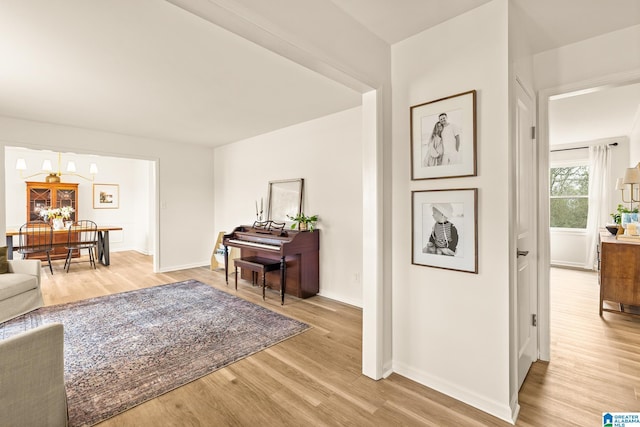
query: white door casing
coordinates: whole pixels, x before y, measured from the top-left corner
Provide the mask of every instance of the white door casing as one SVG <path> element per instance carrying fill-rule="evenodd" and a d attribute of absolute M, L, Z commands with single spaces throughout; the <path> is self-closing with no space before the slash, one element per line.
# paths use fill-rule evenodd
<path fill-rule="evenodd" d="M 516 333 L 518 356 L 518 388 L 520 388 L 532 364 L 537 358 L 538 341 L 537 336 L 537 330 L 534 324 L 537 313 L 537 286 L 536 213 L 536 152 L 534 132 L 535 114 L 533 98 L 518 82 L 516 86 L 516 109 L 515 113 L 516 137 L 515 145 L 516 155 L 517 242 L 517 253 L 516 314 L 517 329 Z"/>

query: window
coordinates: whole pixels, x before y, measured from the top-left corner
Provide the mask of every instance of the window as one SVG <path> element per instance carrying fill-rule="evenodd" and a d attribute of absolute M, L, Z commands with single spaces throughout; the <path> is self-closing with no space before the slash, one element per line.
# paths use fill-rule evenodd
<path fill-rule="evenodd" d="M 581 229 L 585 229 L 587 224 L 588 204 L 589 170 L 588 165 L 575 165 L 571 166 L 553 167 L 550 170 L 550 227 Z"/>

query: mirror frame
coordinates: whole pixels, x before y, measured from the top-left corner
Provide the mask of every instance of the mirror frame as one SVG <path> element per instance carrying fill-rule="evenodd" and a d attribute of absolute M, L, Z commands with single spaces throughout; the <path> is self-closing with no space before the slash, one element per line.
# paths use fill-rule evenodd
<path fill-rule="evenodd" d="M 268 188 L 267 219 L 272 221 L 292 223 L 292 221 L 286 215 L 297 216 L 302 212 L 303 191 L 304 185 L 304 179 L 300 178 L 298 179 L 282 180 L 269 182 Z"/>

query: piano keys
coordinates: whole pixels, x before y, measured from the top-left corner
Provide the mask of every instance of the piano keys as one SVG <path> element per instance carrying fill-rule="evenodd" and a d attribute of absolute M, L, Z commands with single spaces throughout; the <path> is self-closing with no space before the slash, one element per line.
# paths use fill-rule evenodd
<path fill-rule="evenodd" d="M 281 274 L 284 273 L 285 283 L 285 293 L 300 298 L 307 298 L 317 294 L 319 290 L 319 238 L 320 230 L 308 231 L 287 230 L 272 221 L 261 223 L 255 223 L 251 226 L 245 225 L 237 227 L 230 233 L 223 236 L 223 243 L 225 250 L 225 277 L 228 283 L 228 247 L 240 248 L 240 258 L 253 257 L 259 257 L 281 262 L 283 272 L 277 271 L 269 272 L 266 277 L 267 285 L 275 289 L 280 289 Z M 251 271 L 241 271 L 241 279 L 251 280 Z"/>
<path fill-rule="evenodd" d="M 252 247 L 270 250 L 279 250 L 279 246 L 274 245 L 270 244 L 265 244 L 247 241 L 242 240 L 238 239 L 229 239 L 228 246 L 245 247 Z"/>

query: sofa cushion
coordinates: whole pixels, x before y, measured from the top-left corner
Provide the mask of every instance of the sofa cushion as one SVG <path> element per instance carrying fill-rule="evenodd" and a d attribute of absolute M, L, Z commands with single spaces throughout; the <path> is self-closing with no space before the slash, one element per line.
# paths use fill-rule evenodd
<path fill-rule="evenodd" d="M 7 248 L 5 245 L 4 247 L 0 247 L 0 274 L 3 274 L 8 273 L 9 269 L 8 270 L 7 253 Z"/>
<path fill-rule="evenodd" d="M 0 300 L 4 300 L 14 296 L 37 288 L 38 283 L 36 277 L 28 274 L 12 273 L 14 274 L 4 274 L 0 275 Z"/>

